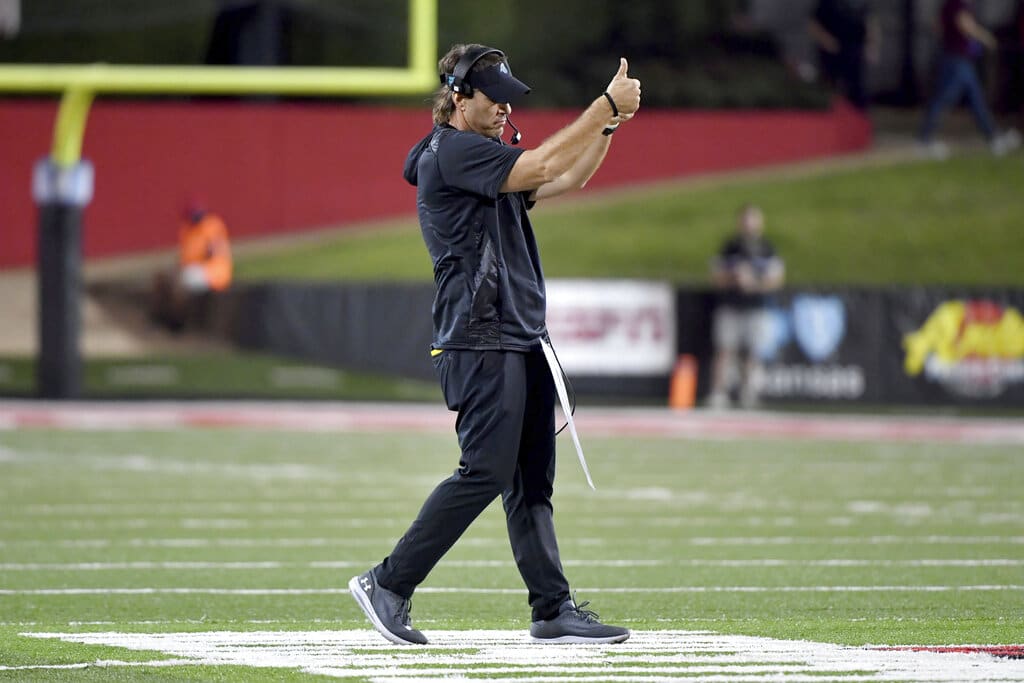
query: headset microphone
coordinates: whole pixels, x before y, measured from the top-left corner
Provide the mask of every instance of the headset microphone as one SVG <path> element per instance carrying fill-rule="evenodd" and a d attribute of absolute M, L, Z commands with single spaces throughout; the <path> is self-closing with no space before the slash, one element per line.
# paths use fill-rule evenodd
<path fill-rule="evenodd" d="M 512 145 L 518 145 L 522 138 L 522 134 L 519 130 L 511 120 L 510 118 L 506 117 L 506 121 L 511 128 L 513 129 L 514 133 L 511 138 L 510 141 Z"/>

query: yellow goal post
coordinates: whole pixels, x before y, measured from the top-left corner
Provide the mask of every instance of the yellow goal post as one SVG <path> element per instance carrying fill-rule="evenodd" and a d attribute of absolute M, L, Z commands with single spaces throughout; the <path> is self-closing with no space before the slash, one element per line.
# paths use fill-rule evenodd
<path fill-rule="evenodd" d="M 437 0 L 408 0 L 408 63 L 406 67 L 252 67 L 87 65 L 0 64 L 0 92 L 25 93 L 63 93 L 54 132 L 52 159 L 58 166 L 69 166 L 78 162 L 88 113 L 94 96 L 103 94 L 180 95 L 248 95 L 261 94 L 331 96 L 341 95 L 358 96 L 417 94 L 437 86 Z"/>
<path fill-rule="evenodd" d="M 37 395 L 46 398 L 76 398 L 81 392 L 82 360 L 79 346 L 81 279 L 81 226 L 83 210 L 92 197 L 93 173 L 91 165 L 81 159 L 82 144 L 89 111 L 96 95 L 110 94 L 165 95 L 254 95 L 258 94 L 332 96 L 337 95 L 360 96 L 414 94 L 426 92 L 438 85 L 436 66 L 438 0 L 408 0 L 408 62 L 405 68 L 375 67 L 253 67 L 86 65 L 0 64 L 0 93 L 62 93 L 53 135 L 51 154 L 33 168 L 33 196 L 39 208 L 38 277 L 39 344 L 36 367 Z"/>

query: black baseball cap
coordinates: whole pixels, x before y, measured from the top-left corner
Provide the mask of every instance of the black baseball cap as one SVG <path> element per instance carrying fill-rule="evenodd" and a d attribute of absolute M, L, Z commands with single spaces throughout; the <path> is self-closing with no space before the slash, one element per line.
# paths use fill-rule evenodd
<path fill-rule="evenodd" d="M 483 92 L 493 101 L 497 103 L 516 103 L 524 96 L 530 92 L 530 87 L 513 76 L 506 62 L 502 61 L 481 70 L 470 73 L 467 79 L 472 87 Z"/>

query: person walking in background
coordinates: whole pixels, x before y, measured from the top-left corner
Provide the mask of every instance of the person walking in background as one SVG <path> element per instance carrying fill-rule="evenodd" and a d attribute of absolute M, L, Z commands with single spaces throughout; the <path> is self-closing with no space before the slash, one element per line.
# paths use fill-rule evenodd
<path fill-rule="evenodd" d="M 230 287 L 233 265 L 227 228 L 221 217 L 208 211 L 200 203 L 192 202 L 185 210 L 179 232 L 179 247 L 178 262 L 175 268 L 157 274 L 154 280 L 151 314 L 155 320 L 175 330 L 181 329 L 185 322 L 188 302 L 191 297 L 213 291 L 222 291 Z"/>
<path fill-rule="evenodd" d="M 982 54 L 984 48 L 994 51 L 998 45 L 996 38 L 977 21 L 973 10 L 974 0 L 945 0 L 939 18 L 943 53 L 937 87 L 927 107 L 919 134 L 923 153 L 933 158 L 944 159 L 949 156 L 949 147 L 944 143 L 933 138 L 942 115 L 948 108 L 957 104 L 965 95 L 979 129 L 986 139 L 993 154 L 1001 156 L 1018 147 L 1021 141 L 1020 135 L 1014 128 L 1001 133 L 997 131 L 992 115 L 985 100 L 985 94 L 973 61 Z"/>
<path fill-rule="evenodd" d="M 865 83 L 865 63 L 877 64 L 879 60 L 881 32 L 876 15 L 871 10 L 869 0 L 820 0 L 808 24 L 809 32 L 818 48 L 822 70 L 830 82 L 841 87 L 851 103 L 859 109 L 867 108 L 869 100 Z"/>
<path fill-rule="evenodd" d="M 417 188 L 417 205 L 423 237 L 434 265 L 435 280 L 433 361 L 448 409 L 457 412 L 456 428 L 462 453 L 458 469 L 429 495 L 416 519 L 383 562 L 349 581 L 350 592 L 375 628 L 390 642 L 424 644 L 428 639 L 410 624 L 410 600 L 414 591 L 480 513 L 500 494 L 514 558 L 527 589 L 532 610 L 531 637 L 546 642 L 614 643 L 628 639 L 629 630 L 600 623 L 596 614 L 574 600 L 560 561 L 551 502 L 555 470 L 555 370 L 547 339 L 544 278 L 528 211 L 535 202 L 581 188 L 602 164 L 617 126 L 638 111 L 641 82 L 628 76 L 625 58 L 604 92 L 573 122 L 529 151 L 505 145 L 500 136 L 510 124 L 511 105 L 530 92 L 528 87 L 514 77 L 503 52 L 480 45 L 456 45 L 439 61 L 441 88 L 435 93 L 432 131 L 410 150 L 403 177 Z"/>
<path fill-rule="evenodd" d="M 785 277 L 784 263 L 771 244 L 763 235 L 765 219 L 762 211 L 757 205 L 747 204 L 738 212 L 736 232 L 723 246 L 712 265 L 712 282 L 719 292 L 713 322 L 714 357 L 712 371 L 712 385 L 709 401 L 710 408 L 723 409 L 730 407 L 732 387 L 738 366 L 742 365 L 739 396 L 743 408 L 752 408 L 757 406 L 757 377 L 760 367 L 758 349 L 764 335 L 770 294 L 782 287 Z M 741 352 L 744 357 L 743 364 L 739 363 Z"/>
<path fill-rule="evenodd" d="M 1024 0 L 1018 0 L 1016 11 L 1012 28 L 1012 37 L 1013 45 L 1010 63 L 1010 77 L 1009 81 L 1010 97 L 1010 103 L 1015 113 L 1019 125 L 1024 127 Z"/>

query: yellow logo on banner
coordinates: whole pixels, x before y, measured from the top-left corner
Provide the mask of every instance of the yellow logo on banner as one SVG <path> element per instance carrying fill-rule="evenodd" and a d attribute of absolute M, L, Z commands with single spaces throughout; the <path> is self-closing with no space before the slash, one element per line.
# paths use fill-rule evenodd
<path fill-rule="evenodd" d="M 933 355 L 946 364 L 953 364 L 966 358 L 1016 359 L 1024 357 L 1024 318 L 1019 311 L 1012 307 L 1003 308 L 991 302 L 948 301 L 942 304 L 932 313 L 919 330 L 904 336 L 903 345 L 906 351 L 904 366 L 908 375 L 915 376 L 921 373 L 929 356 Z"/>

